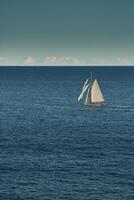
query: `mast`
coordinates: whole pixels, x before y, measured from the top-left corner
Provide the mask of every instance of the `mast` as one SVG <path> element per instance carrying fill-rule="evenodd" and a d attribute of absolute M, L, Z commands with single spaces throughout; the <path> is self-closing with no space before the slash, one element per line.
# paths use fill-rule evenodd
<path fill-rule="evenodd" d="M 91 101 L 90 98 L 91 100 L 91 93 L 92 83 L 90 83 L 88 89 L 87 94 L 85 100 L 85 105 L 89 105 Z"/>
<path fill-rule="evenodd" d="M 90 92 L 92 85 L 92 72 L 90 72 L 90 83 L 87 93 L 85 100 L 85 105 L 87 105 L 92 101 L 90 100 L 91 96 Z"/>
<path fill-rule="evenodd" d="M 90 72 L 90 78 L 92 84 L 92 72 Z"/>
<path fill-rule="evenodd" d="M 89 86 L 85 100 L 85 105 L 88 105 L 89 103 L 89 98 L 90 88 L 92 87 Z"/>

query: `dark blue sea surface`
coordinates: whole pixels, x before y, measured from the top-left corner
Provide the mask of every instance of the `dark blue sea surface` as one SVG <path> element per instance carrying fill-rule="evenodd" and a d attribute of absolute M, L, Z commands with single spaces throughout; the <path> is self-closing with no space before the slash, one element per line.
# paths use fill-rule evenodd
<path fill-rule="evenodd" d="M 0 70 L 0 200 L 134 200 L 134 67 L 48 67 L 1 67 Z M 77 102 L 77 98 L 79 95 L 84 81 L 89 76 L 91 71 L 100 85 L 107 104 L 103 107 L 89 107 Z"/>

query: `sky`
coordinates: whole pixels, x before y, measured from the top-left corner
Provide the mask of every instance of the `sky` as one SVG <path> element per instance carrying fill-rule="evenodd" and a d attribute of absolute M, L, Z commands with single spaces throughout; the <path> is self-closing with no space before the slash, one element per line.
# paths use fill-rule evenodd
<path fill-rule="evenodd" d="M 0 0 L 0 65 L 134 65 L 134 0 Z"/>

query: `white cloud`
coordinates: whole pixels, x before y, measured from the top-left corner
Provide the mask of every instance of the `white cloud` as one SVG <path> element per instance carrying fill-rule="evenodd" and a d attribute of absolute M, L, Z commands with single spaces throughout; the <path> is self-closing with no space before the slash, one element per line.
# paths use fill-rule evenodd
<path fill-rule="evenodd" d="M 32 56 L 28 56 L 25 60 L 25 64 L 27 65 L 31 65 L 35 64 L 35 61 L 33 57 Z"/>
<path fill-rule="evenodd" d="M 115 60 L 118 60 L 116 62 L 119 64 L 125 65 L 129 65 L 130 63 L 130 66 L 133 62 L 133 60 L 129 58 L 129 59 L 125 57 L 119 57 Z"/>
<path fill-rule="evenodd" d="M 45 65 L 79 65 L 80 63 L 79 59 L 77 58 L 76 58 L 69 56 L 47 56 L 45 59 Z"/>
<path fill-rule="evenodd" d="M 107 58 L 92 58 L 88 59 L 87 64 L 90 66 L 106 66 L 113 65 L 115 66 L 118 65 L 116 66 L 120 65 L 118 66 L 125 65 L 133 65 L 134 61 L 134 59 L 125 57 L 119 57 L 111 58 L 105 57 Z"/>
<path fill-rule="evenodd" d="M 107 62 L 107 60 L 102 58 L 92 58 L 88 60 L 88 65 L 105 65 Z"/>

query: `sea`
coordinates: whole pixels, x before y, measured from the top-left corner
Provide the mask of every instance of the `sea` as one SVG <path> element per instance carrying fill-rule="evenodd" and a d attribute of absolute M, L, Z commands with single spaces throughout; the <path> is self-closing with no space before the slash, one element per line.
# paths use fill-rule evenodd
<path fill-rule="evenodd" d="M 134 200 L 134 68 L 132 67 L 43 67 L 0 67 L 0 200 Z M 105 106 L 101 107 L 96 107 L 86 106 L 77 100 L 84 82 L 90 75 L 92 71 L 93 77 L 97 79 L 100 86 L 106 102 Z"/>

